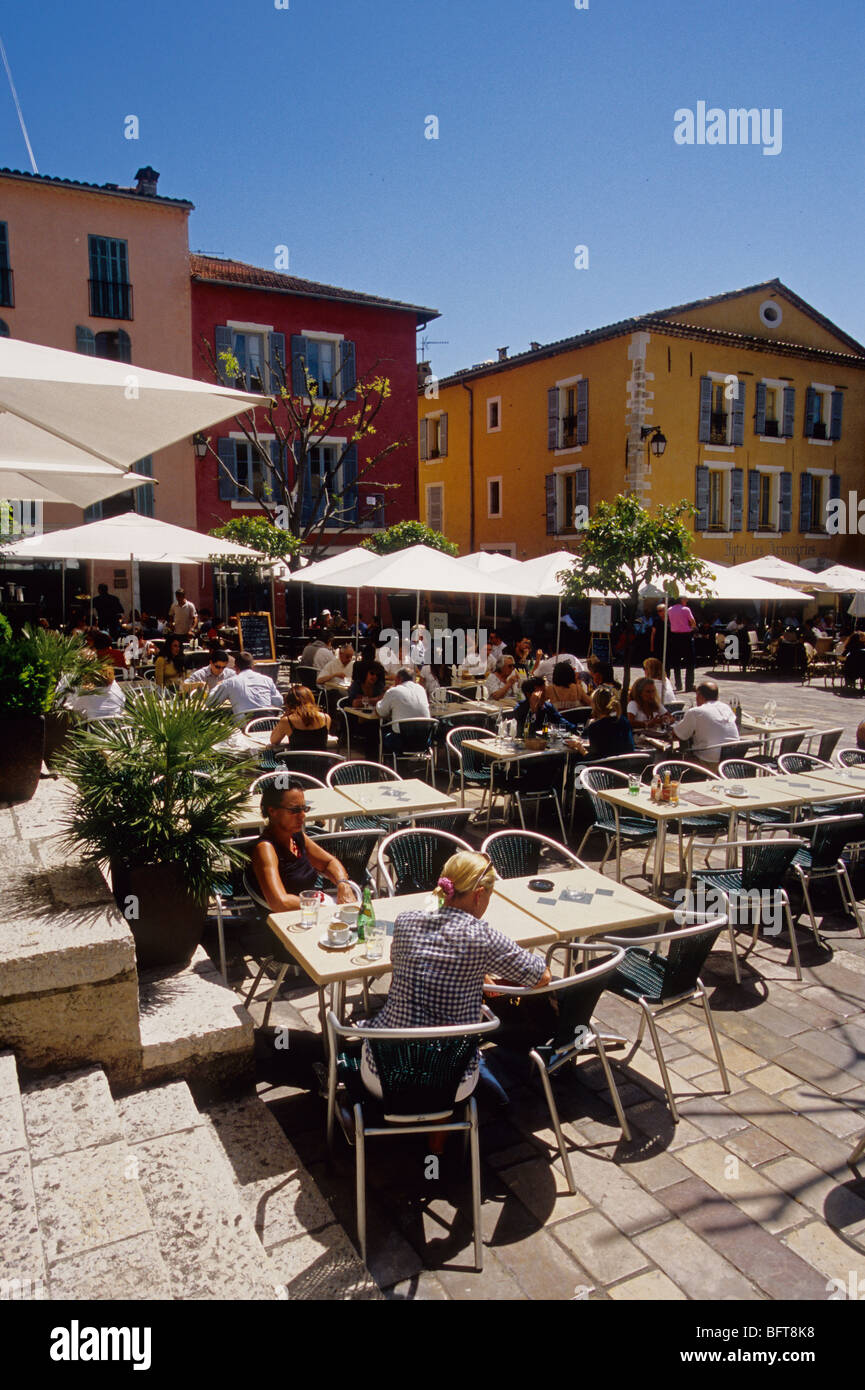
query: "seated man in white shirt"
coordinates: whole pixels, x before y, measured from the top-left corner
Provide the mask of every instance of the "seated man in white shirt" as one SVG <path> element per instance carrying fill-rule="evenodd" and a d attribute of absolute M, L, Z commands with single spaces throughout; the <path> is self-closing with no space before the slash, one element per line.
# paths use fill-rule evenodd
<path fill-rule="evenodd" d="M 220 681 L 207 697 L 210 704 L 229 703 L 236 717 L 246 723 L 246 717 L 264 708 L 273 707 L 281 709 L 283 705 L 283 697 L 273 680 L 261 672 L 254 671 L 254 658 L 248 652 L 242 651 L 235 657 L 235 674 Z"/>
<path fill-rule="evenodd" d="M 111 718 L 116 718 L 125 712 L 125 693 L 114 677 L 113 665 L 107 664 L 94 669 L 92 673 L 88 672 L 86 683 L 82 683 L 77 693 L 67 697 L 66 706 L 87 721 Z"/>
<path fill-rule="evenodd" d="M 395 683 L 377 703 L 376 710 L 382 720 L 390 720 L 390 727 L 382 729 L 382 746 L 386 751 L 399 753 L 403 749 L 400 734 L 400 719 L 430 718 L 429 700 L 425 689 L 418 683 L 410 670 L 402 667 L 396 674 Z"/>
<path fill-rule="evenodd" d="M 487 680 L 487 690 L 490 699 L 498 701 L 508 699 L 516 700 L 520 693 L 520 674 L 515 667 L 514 656 L 505 654 L 500 660 L 496 670 L 490 674 Z"/>
<path fill-rule="evenodd" d="M 182 688 L 186 689 L 194 685 L 203 685 L 209 693 L 226 678 L 229 664 L 228 653 L 223 649 L 214 649 L 208 664 L 188 674 L 184 680 Z"/>
<path fill-rule="evenodd" d="M 714 680 L 705 677 L 696 688 L 696 704 L 672 726 L 679 740 L 692 739 L 692 754 L 690 760 L 701 763 L 715 771 L 721 758 L 721 749 L 724 744 L 738 741 L 740 737 L 733 712 L 729 705 L 719 700 L 719 687 Z"/>
<path fill-rule="evenodd" d="M 351 667 L 355 658 L 355 652 L 353 646 L 349 643 L 340 647 L 335 655 L 331 654 L 331 659 L 319 669 L 317 680 L 318 686 L 328 686 L 332 688 L 348 688 L 351 677 Z"/>
<path fill-rule="evenodd" d="M 551 679 L 553 668 L 561 662 L 567 662 L 577 674 L 581 674 L 587 672 L 587 667 L 581 660 L 571 653 L 560 653 L 546 658 L 537 665 L 533 674 L 542 677 L 547 681 Z"/>

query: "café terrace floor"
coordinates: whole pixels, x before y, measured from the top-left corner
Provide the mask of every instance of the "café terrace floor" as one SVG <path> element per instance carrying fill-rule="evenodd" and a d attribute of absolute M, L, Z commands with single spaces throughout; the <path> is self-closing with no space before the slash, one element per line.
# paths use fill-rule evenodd
<path fill-rule="evenodd" d="M 832 954 L 822 953 L 804 930 L 799 934 L 804 980 L 797 983 L 785 944 L 763 939 L 742 966 L 742 985 L 735 985 L 728 946 L 722 941 L 703 972 L 731 1079 L 732 1094 L 723 1096 L 702 1012 L 688 1007 L 665 1017 L 661 1033 L 682 1118 L 673 1125 L 654 1059 L 644 1046 L 625 1064 L 622 1050 L 610 1053 L 634 1137 L 622 1143 L 596 1056 L 560 1071 L 554 1082 L 578 1191 L 569 1196 L 538 1083 L 514 1074 L 505 1113 L 480 1103 L 485 1268 L 472 1270 L 470 1220 L 470 1196 L 461 1141 L 450 1138 L 434 1178 L 423 1137 L 371 1142 L 368 1150 L 369 1268 L 380 1286 L 394 1299 L 826 1300 L 833 1290 L 865 1275 L 865 1181 L 856 1182 L 845 1161 L 865 1125 L 865 942 L 840 910 L 834 879 L 811 891 Z M 324 1105 L 311 1064 L 321 1058 L 315 990 L 285 987 L 266 1032 L 257 1032 L 258 1088 L 351 1236 L 355 1232 L 353 1155 L 339 1134 L 333 1170 L 325 1162 Z M 758 714 L 768 698 L 777 700 L 778 714 L 845 729 L 840 746 L 853 746 L 865 700 L 814 686 L 719 676 L 723 698 L 738 695 L 747 711 Z M 635 1037 L 637 1009 L 605 994 L 597 1015 L 608 1030 Z M 645 892 L 640 851 L 626 852 L 624 874 L 632 887 Z M 592 838 L 583 856 L 597 866 L 601 840 Z M 865 901 L 865 865 L 854 880 L 854 892 Z M 674 865 L 673 836 L 666 861 Z"/>

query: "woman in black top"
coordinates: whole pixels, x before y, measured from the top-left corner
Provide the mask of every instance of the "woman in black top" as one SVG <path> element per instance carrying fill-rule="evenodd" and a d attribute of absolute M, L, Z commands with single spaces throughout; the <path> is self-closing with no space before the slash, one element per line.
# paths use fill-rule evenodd
<path fill-rule="evenodd" d="M 544 698 L 546 683 L 543 677 L 532 677 L 522 682 L 522 691 L 524 698 L 515 708 L 512 717 L 516 720 L 519 734 L 524 735 L 527 727 L 530 736 L 537 736 L 547 724 L 559 724 L 565 722 L 553 704 Z"/>
<path fill-rule="evenodd" d="M 329 714 L 319 708 L 310 689 L 301 685 L 292 685 L 284 697 L 284 713 L 270 734 L 270 746 L 277 746 L 287 737 L 291 751 L 326 750 L 331 721 Z"/>
<path fill-rule="evenodd" d="M 303 832 L 306 813 L 305 791 L 300 787 L 286 790 L 276 782 L 266 787 L 262 795 L 261 809 L 268 826 L 252 850 L 251 867 L 260 892 L 272 911 L 294 910 L 300 907 L 299 893 L 313 889 L 319 874 L 324 875 L 337 885 L 337 902 L 353 903 L 355 898 L 350 886 L 347 872 L 335 856 L 329 854 Z"/>
<path fill-rule="evenodd" d="M 629 721 L 621 716 L 621 708 L 617 691 L 611 687 L 599 686 L 592 696 L 592 718 L 585 728 L 584 737 L 589 746 L 588 757 L 595 759 L 621 755 L 634 751 L 633 733 Z"/>

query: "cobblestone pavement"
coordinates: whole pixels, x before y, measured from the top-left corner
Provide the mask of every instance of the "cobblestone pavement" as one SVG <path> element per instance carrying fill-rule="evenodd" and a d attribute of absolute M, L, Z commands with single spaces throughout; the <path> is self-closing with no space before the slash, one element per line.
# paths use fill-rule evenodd
<path fill-rule="evenodd" d="M 665 1017 L 661 1037 L 682 1116 L 678 1126 L 671 1121 L 653 1054 L 643 1045 L 634 1055 L 611 1053 L 634 1139 L 623 1143 L 596 1056 L 558 1073 L 554 1083 L 578 1191 L 568 1196 L 543 1098 L 529 1074 L 517 1063 L 505 1071 L 511 1104 L 505 1112 L 481 1102 L 485 1259 L 482 1274 L 472 1270 L 467 1167 L 460 1143 L 449 1141 L 437 1165 L 429 1162 L 428 1144 L 407 1138 L 369 1145 L 369 1267 L 380 1285 L 395 1299 L 826 1299 L 837 1281 L 865 1275 L 865 1182 L 855 1180 L 845 1161 L 865 1125 L 865 942 L 841 910 L 833 880 L 813 902 L 829 947 L 820 951 L 803 921 L 799 937 L 805 979 L 798 983 L 783 939 L 760 941 L 735 984 L 728 944 L 720 942 L 703 971 L 731 1080 L 731 1094 L 723 1095 L 704 1018 L 692 1007 Z M 301 986 L 285 991 L 273 1010 L 271 1032 L 258 1034 L 260 1090 L 350 1234 L 354 1232 L 353 1157 L 338 1135 L 335 1166 L 325 1166 L 324 1105 L 318 1094 L 312 1065 L 321 1058 L 314 990 Z M 778 713 L 845 730 L 841 746 L 853 744 L 864 706 L 858 697 L 747 677 L 721 681 L 724 696 L 738 694 L 746 710 L 757 713 L 768 698 L 777 700 Z M 606 994 L 597 1013 L 607 1029 L 636 1037 L 636 1010 Z M 635 889 L 648 891 L 638 852 L 624 856 L 624 876 Z M 583 856 L 596 865 L 603 849 L 593 836 Z M 273 1026 L 290 1029 L 288 1050 L 278 1046 Z M 854 876 L 856 897 L 865 901 L 865 871 Z"/>

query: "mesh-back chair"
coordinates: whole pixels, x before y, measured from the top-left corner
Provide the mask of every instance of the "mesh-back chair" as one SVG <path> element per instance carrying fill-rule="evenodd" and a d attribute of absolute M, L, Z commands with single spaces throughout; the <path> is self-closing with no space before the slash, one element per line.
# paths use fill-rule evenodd
<path fill-rule="evenodd" d="M 223 979 L 227 980 L 227 968 L 225 942 L 225 922 L 228 915 L 248 913 L 254 909 L 253 901 L 246 889 L 244 882 L 244 872 L 248 865 L 251 852 L 259 837 L 255 834 L 225 839 L 222 844 L 226 856 L 217 871 L 218 876 L 211 889 L 215 907 L 220 969 Z"/>
<path fill-rule="evenodd" d="M 523 802 L 528 801 L 535 803 L 535 819 L 536 825 L 541 801 L 551 800 L 558 818 L 562 840 L 566 835 L 560 797 L 566 759 L 563 753 L 539 752 L 521 757 L 509 772 L 506 788 L 507 793 L 516 803 L 521 825 L 525 829 Z"/>
<path fill-rule="evenodd" d="M 836 751 L 835 757 L 840 767 L 853 767 L 865 765 L 865 749 L 851 748 L 847 748 Z"/>
<path fill-rule="evenodd" d="M 459 836 L 464 832 L 472 815 L 472 808 L 460 808 L 448 811 L 425 813 L 413 817 L 413 824 L 415 828 L 425 828 L 444 831 Z"/>
<path fill-rule="evenodd" d="M 683 713 L 686 707 L 685 701 L 672 701 L 665 704 L 666 713 L 679 715 Z"/>
<path fill-rule="evenodd" d="M 597 795 L 602 790 L 627 789 L 629 779 L 625 774 L 609 768 L 597 766 L 583 769 L 579 774 L 580 785 L 590 796 L 595 820 L 589 825 L 577 850 L 577 855 L 581 856 L 585 843 L 594 829 L 606 835 L 607 843 L 599 868 L 601 874 L 612 849 L 616 849 L 616 878 L 621 882 L 621 851 L 623 843 L 645 846 L 646 851 L 643 866 L 644 877 L 649 854 L 656 839 L 656 826 L 652 820 L 636 814 L 632 815 L 622 812 L 616 806 Z"/>
<path fill-rule="evenodd" d="M 458 765 L 460 786 L 460 804 L 465 807 L 465 787 L 470 786 L 482 789 L 481 810 L 491 791 L 491 767 L 489 761 L 469 748 L 462 747 L 467 740 L 474 740 L 478 738 L 478 728 L 461 725 L 450 730 L 446 736 L 446 745 L 448 750 L 449 792 L 457 775 L 451 762 L 451 755 Z"/>
<path fill-rule="evenodd" d="M 777 770 L 779 758 L 783 755 L 794 754 L 801 746 L 805 737 L 804 733 L 781 736 L 777 741 L 771 740 L 775 744 L 774 751 L 770 753 L 757 753 L 752 755 L 752 760 L 768 767 L 773 770 Z"/>
<path fill-rule="evenodd" d="M 758 745 L 758 740 L 750 739 L 744 739 L 721 744 L 718 749 L 719 762 L 732 759 L 743 759 Z"/>
<path fill-rule="evenodd" d="M 497 1029 L 500 1021 L 484 1007 L 482 1021 L 471 1025 L 403 1029 L 367 1028 L 342 1025 L 332 1011 L 328 1013 L 329 1055 L 327 1136 L 331 1146 L 335 1119 L 339 1119 L 347 1140 L 355 1146 L 358 1245 L 365 1263 L 367 1250 L 366 1213 L 366 1138 L 457 1131 L 467 1136 L 470 1150 L 475 1268 L 482 1269 L 481 1195 L 477 1108 L 473 1095 L 465 1103 L 455 1100 L 460 1084 L 481 1040 Z M 380 1100 L 368 1092 L 361 1079 L 358 1058 L 338 1051 L 338 1043 L 350 1040 L 368 1041 L 382 1093 Z M 344 1086 L 348 1107 L 339 1103 L 338 1086 Z"/>
<path fill-rule="evenodd" d="M 792 753 L 780 756 L 778 760 L 778 771 L 785 775 L 805 775 L 813 771 L 837 771 L 830 762 L 821 760 L 815 756 L 803 753 Z M 854 809 L 850 803 L 821 801 L 809 808 L 812 817 L 833 817 L 844 814 Z"/>
<path fill-rule="evenodd" d="M 592 715 L 591 706 L 573 706 L 558 710 L 564 722 L 576 731 L 580 731 L 585 727 Z"/>
<path fill-rule="evenodd" d="M 293 678 L 293 683 L 299 685 L 304 686 L 312 691 L 317 697 L 320 693 L 320 688 L 317 684 L 317 679 L 319 672 L 315 666 L 305 666 L 298 663 L 295 668 L 296 672 Z"/>
<path fill-rule="evenodd" d="M 326 785 L 317 778 L 288 769 L 279 768 L 274 771 L 269 771 L 256 778 L 251 785 L 249 791 L 250 796 L 260 795 L 267 786 L 274 786 L 284 791 L 296 788 L 309 789 L 313 788 L 322 789 Z"/>
<path fill-rule="evenodd" d="M 594 760 L 585 760 L 574 764 L 573 782 L 571 788 L 571 796 L 569 826 L 573 830 L 577 797 L 585 794 L 580 781 L 580 772 L 588 767 L 603 767 L 626 774 L 641 775 L 651 764 L 651 754 L 644 752 L 635 752 Z"/>
<path fill-rule="evenodd" d="M 680 929 L 638 938 L 607 937 L 607 941 L 625 948 L 624 958 L 606 982 L 606 988 L 623 998 L 637 1003 L 641 1011 L 640 1024 L 633 1051 L 638 1047 L 648 1026 L 674 1123 L 678 1123 L 679 1115 L 655 1020 L 659 1016 L 688 1004 L 702 1004 L 715 1053 L 724 1093 L 730 1093 L 730 1083 L 705 988 L 700 977 L 700 972 L 719 935 L 728 925 L 728 917 L 721 915 L 708 919 L 692 914 L 682 913 L 685 925 Z"/>
<path fill-rule="evenodd" d="M 369 868 L 369 862 L 381 837 L 378 830 L 350 830 L 329 833 L 317 836 L 315 841 L 316 845 L 339 860 L 351 880 L 359 885 L 374 887 L 374 880 Z M 320 874 L 314 886 L 326 892 L 331 888 L 331 881 Z"/>
<path fill-rule="evenodd" d="M 310 750 L 293 751 L 290 747 L 284 751 L 280 750 L 278 754 L 279 761 L 286 771 L 310 775 L 324 782 L 330 769 L 344 761 L 341 755 L 324 751 Z"/>
<path fill-rule="evenodd" d="M 839 727 L 822 730 L 807 737 L 806 752 L 812 752 L 816 740 L 816 746 L 815 755 L 820 761 L 829 762 L 844 732 L 843 728 Z"/>
<path fill-rule="evenodd" d="M 728 865 L 722 869 L 692 870 L 692 852 L 699 842 L 692 840 L 689 845 L 688 883 L 695 881 L 698 888 L 711 889 L 727 900 L 731 927 L 753 927 L 751 944 L 745 954 L 756 947 L 767 895 L 771 893 L 772 917 L 771 935 L 780 934 L 780 923 L 776 930 L 774 921 L 776 905 L 781 903 L 787 924 L 791 951 L 798 979 L 803 979 L 797 941 L 788 896 L 782 884 L 799 850 L 807 847 L 805 840 L 773 838 L 744 841 L 717 842 L 706 847 L 710 850 L 724 850 L 728 854 Z M 736 943 L 732 938 L 734 971 L 737 983 L 741 978 Z M 732 854 L 739 860 L 738 865 L 729 862 Z M 740 922 L 740 908 L 744 909 L 745 922 Z"/>
<path fill-rule="evenodd" d="M 276 727 L 279 722 L 280 716 L 271 714 L 264 716 L 258 716 L 249 720 L 243 729 L 243 734 L 250 736 L 258 733 L 271 732 Z"/>
<path fill-rule="evenodd" d="M 698 835 L 717 836 L 727 834 L 729 829 L 729 814 L 698 813 L 684 815 L 676 823 L 678 831 L 680 872 L 684 872 L 685 862 L 684 839 L 692 840 Z M 643 780 L 650 782 L 656 773 L 663 779 L 668 772 L 671 779 L 684 784 L 690 782 L 720 780 L 718 774 L 696 764 L 681 760 L 669 759 L 658 762 L 652 769 L 644 771 Z"/>
<path fill-rule="evenodd" d="M 327 785 L 334 787 L 403 780 L 396 771 L 380 763 L 364 760 L 345 760 L 331 767 L 327 774 Z M 344 829 L 385 831 L 392 828 L 390 820 L 384 817 L 359 814 L 346 817 L 342 823 Z"/>
<path fill-rule="evenodd" d="M 718 769 L 720 778 L 736 782 L 771 775 L 770 769 L 749 758 L 728 759 L 721 762 Z M 790 811 L 775 808 L 759 809 L 746 809 L 747 824 L 766 830 L 789 826 L 792 818 Z"/>
<path fill-rule="evenodd" d="M 433 890 L 436 886 L 443 865 L 452 855 L 462 851 L 474 852 L 469 844 L 455 835 L 438 830 L 407 828 L 395 832 L 385 838 L 379 845 L 377 857 L 378 872 L 389 896 L 400 896 Z"/>
<path fill-rule="evenodd" d="M 811 883 L 820 878 L 834 877 L 837 881 L 844 911 L 852 915 L 861 936 L 865 937 L 865 930 L 852 887 L 843 853 L 848 845 L 860 845 L 865 838 L 865 815 L 854 814 L 796 822 L 793 828 L 797 837 L 804 837 L 809 843 L 798 851 L 793 861 L 793 867 L 799 879 L 815 939 L 821 942 L 809 892 Z"/>
<path fill-rule="evenodd" d="M 406 718 L 402 717 L 398 720 L 399 730 L 393 729 L 389 722 L 381 725 L 381 746 L 383 750 L 382 756 L 392 759 L 396 771 L 401 761 L 415 764 L 422 763 L 429 781 L 434 782 L 434 744 L 438 729 L 438 720 L 434 718 Z M 385 748 L 385 738 L 389 733 L 395 745 L 390 749 Z"/>
<path fill-rule="evenodd" d="M 600 996 L 625 956 L 624 948 L 600 943 L 569 944 L 571 950 L 583 952 L 604 951 L 607 959 L 574 975 L 535 988 L 491 986 L 485 987 L 490 1005 L 495 1012 L 498 999 L 530 999 L 534 1002 L 547 996 L 552 1006 L 549 1012 L 532 1009 L 527 1026 L 521 1016 L 529 1010 L 520 1009 L 520 1029 L 509 1039 L 506 1031 L 497 1040 L 503 1049 L 527 1052 L 540 1077 L 570 1194 L 577 1191 L 550 1077 L 569 1062 L 575 1062 L 587 1051 L 596 1051 L 604 1071 L 612 1102 L 625 1140 L 630 1141 L 631 1134 L 601 1035 L 591 1023 Z"/>
<path fill-rule="evenodd" d="M 507 829 L 490 835 L 483 843 L 480 851 L 489 855 L 498 876 L 504 879 L 537 875 L 543 864 L 544 872 L 552 867 L 550 860 L 556 867 L 579 868 L 586 867 L 579 858 L 563 844 L 537 832 L 525 830 Z"/>

